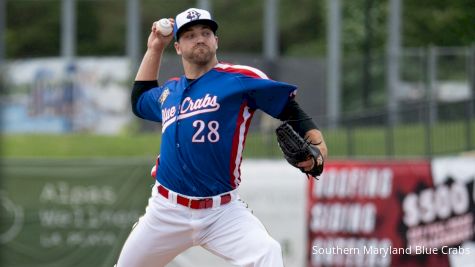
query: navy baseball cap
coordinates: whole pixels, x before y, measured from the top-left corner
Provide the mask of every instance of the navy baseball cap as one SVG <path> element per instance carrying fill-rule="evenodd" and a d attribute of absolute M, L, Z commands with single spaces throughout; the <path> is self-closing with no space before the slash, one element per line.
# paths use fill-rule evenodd
<path fill-rule="evenodd" d="M 175 19 L 174 30 L 174 34 L 176 41 L 181 33 L 182 31 L 188 27 L 198 24 L 202 24 L 206 25 L 210 27 L 215 34 L 218 28 L 218 24 L 211 18 L 211 14 L 206 10 L 194 8 L 190 8 L 181 13 L 177 15 Z"/>

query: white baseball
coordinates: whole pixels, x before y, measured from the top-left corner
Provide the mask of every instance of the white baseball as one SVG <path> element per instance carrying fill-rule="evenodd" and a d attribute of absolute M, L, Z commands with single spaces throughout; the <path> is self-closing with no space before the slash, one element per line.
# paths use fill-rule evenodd
<path fill-rule="evenodd" d="M 157 30 L 164 36 L 167 36 L 171 34 L 173 30 L 172 24 L 171 24 L 170 20 L 169 20 L 165 18 L 161 19 L 156 22 L 155 22 Z"/>

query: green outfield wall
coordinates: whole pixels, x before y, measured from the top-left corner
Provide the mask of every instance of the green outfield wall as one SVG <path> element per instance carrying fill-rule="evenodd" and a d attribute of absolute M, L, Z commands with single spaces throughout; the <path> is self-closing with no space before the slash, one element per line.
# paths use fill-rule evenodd
<path fill-rule="evenodd" d="M 1 266 L 16 267 L 34 267 L 113 266 L 123 243 L 134 223 L 143 214 L 153 181 L 149 174 L 151 161 L 131 158 L 108 160 L 102 159 L 66 160 L 62 159 L 2 160 L 1 164 L 2 176 L 2 187 L 0 191 L 2 213 L 0 233 L 1 255 Z"/>

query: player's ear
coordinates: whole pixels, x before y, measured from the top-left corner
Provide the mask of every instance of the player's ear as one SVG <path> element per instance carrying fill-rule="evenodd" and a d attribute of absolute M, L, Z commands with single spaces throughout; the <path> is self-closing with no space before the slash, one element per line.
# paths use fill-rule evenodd
<path fill-rule="evenodd" d="M 176 41 L 174 44 L 174 45 L 177 55 L 182 55 L 182 54 L 179 43 Z"/>

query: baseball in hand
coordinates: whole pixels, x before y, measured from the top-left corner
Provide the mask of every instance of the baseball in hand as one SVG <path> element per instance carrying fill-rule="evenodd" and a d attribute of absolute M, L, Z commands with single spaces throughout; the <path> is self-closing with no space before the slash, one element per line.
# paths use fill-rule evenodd
<path fill-rule="evenodd" d="M 161 19 L 156 22 L 155 21 L 156 27 L 156 28 L 163 36 L 167 36 L 171 34 L 173 30 L 172 24 L 171 23 L 169 19 L 164 18 L 162 19 Z"/>

